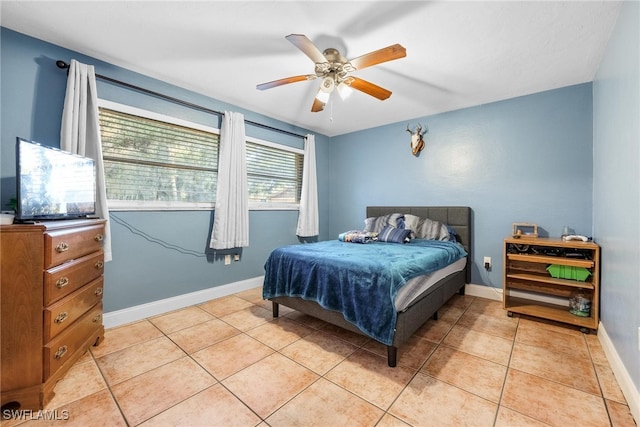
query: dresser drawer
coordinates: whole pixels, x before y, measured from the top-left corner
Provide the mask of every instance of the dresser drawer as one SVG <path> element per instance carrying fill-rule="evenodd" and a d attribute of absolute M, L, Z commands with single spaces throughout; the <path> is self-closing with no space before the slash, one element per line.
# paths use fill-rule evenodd
<path fill-rule="evenodd" d="M 44 341 L 45 343 L 66 329 L 91 308 L 102 300 L 103 288 L 103 276 L 99 278 L 54 304 L 44 308 Z"/>
<path fill-rule="evenodd" d="M 103 330 L 102 317 L 102 302 L 93 308 L 76 322 L 44 346 L 44 352 L 43 381 L 45 381 L 70 359 L 79 351 L 83 351 L 87 348 L 87 341 L 100 332 L 100 337 Z M 93 345 L 92 341 L 88 345 Z"/>
<path fill-rule="evenodd" d="M 47 269 L 73 259 L 76 259 L 101 249 L 104 235 L 104 226 L 100 224 L 90 226 L 80 227 L 71 229 L 49 230 L 45 233 L 45 251 L 44 268 Z"/>
<path fill-rule="evenodd" d="M 101 276 L 104 271 L 104 255 L 102 251 L 100 251 L 49 269 L 44 271 L 44 306 L 47 306 L 65 296 L 80 288 L 89 282 Z"/>

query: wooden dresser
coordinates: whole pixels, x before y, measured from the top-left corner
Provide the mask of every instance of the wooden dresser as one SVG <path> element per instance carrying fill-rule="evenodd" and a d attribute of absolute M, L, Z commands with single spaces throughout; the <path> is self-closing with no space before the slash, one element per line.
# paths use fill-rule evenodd
<path fill-rule="evenodd" d="M 53 398 L 55 385 L 90 346 L 96 345 L 103 339 L 102 304 L 104 259 L 102 247 L 105 220 L 66 220 L 44 222 L 33 224 L 0 225 L 0 310 L 1 374 L 0 381 L 2 410 L 42 409 Z"/>

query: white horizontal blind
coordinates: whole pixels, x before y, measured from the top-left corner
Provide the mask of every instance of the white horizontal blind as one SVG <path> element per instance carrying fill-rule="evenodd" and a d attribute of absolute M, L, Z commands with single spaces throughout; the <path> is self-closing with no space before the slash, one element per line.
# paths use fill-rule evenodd
<path fill-rule="evenodd" d="M 212 202 L 215 198 L 218 156 L 218 135 L 202 130 L 104 108 L 100 108 L 100 121 L 107 188 L 107 198 L 111 201 L 150 201 L 194 203 L 203 202 Z"/>
<path fill-rule="evenodd" d="M 216 194 L 219 138 L 220 130 L 116 103 L 100 100 L 100 121 L 109 209 L 120 210 L 213 209 Z M 247 142 L 247 166 L 249 190 L 250 209 L 297 209 L 301 192 L 304 154 L 302 150 L 250 137 Z"/>
<path fill-rule="evenodd" d="M 246 143 L 247 175 L 250 201 L 266 203 L 299 203 L 302 185 L 303 155 L 295 151 L 285 150 L 249 141 Z"/>

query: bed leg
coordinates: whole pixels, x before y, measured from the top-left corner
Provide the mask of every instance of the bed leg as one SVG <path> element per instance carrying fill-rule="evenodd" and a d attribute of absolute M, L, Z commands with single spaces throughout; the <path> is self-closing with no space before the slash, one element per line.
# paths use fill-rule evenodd
<path fill-rule="evenodd" d="M 396 367 L 397 361 L 397 347 L 391 346 L 387 346 L 388 362 L 388 366 L 391 367 Z"/>
<path fill-rule="evenodd" d="M 459 290 L 458 294 L 459 293 L 461 295 L 465 295 L 465 285 L 463 285 Z"/>
<path fill-rule="evenodd" d="M 277 318 L 279 315 L 279 304 L 275 302 L 272 301 L 272 308 L 273 318 Z"/>
<path fill-rule="evenodd" d="M 435 321 L 439 320 L 438 319 L 438 311 L 437 311 L 433 314 L 432 319 Z"/>

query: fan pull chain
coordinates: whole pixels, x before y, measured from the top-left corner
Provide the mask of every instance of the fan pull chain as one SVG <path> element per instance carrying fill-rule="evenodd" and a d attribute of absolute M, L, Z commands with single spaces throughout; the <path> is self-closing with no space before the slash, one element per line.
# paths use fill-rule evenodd
<path fill-rule="evenodd" d="M 329 101 L 330 107 L 330 122 L 333 122 L 333 101 L 331 100 Z"/>

